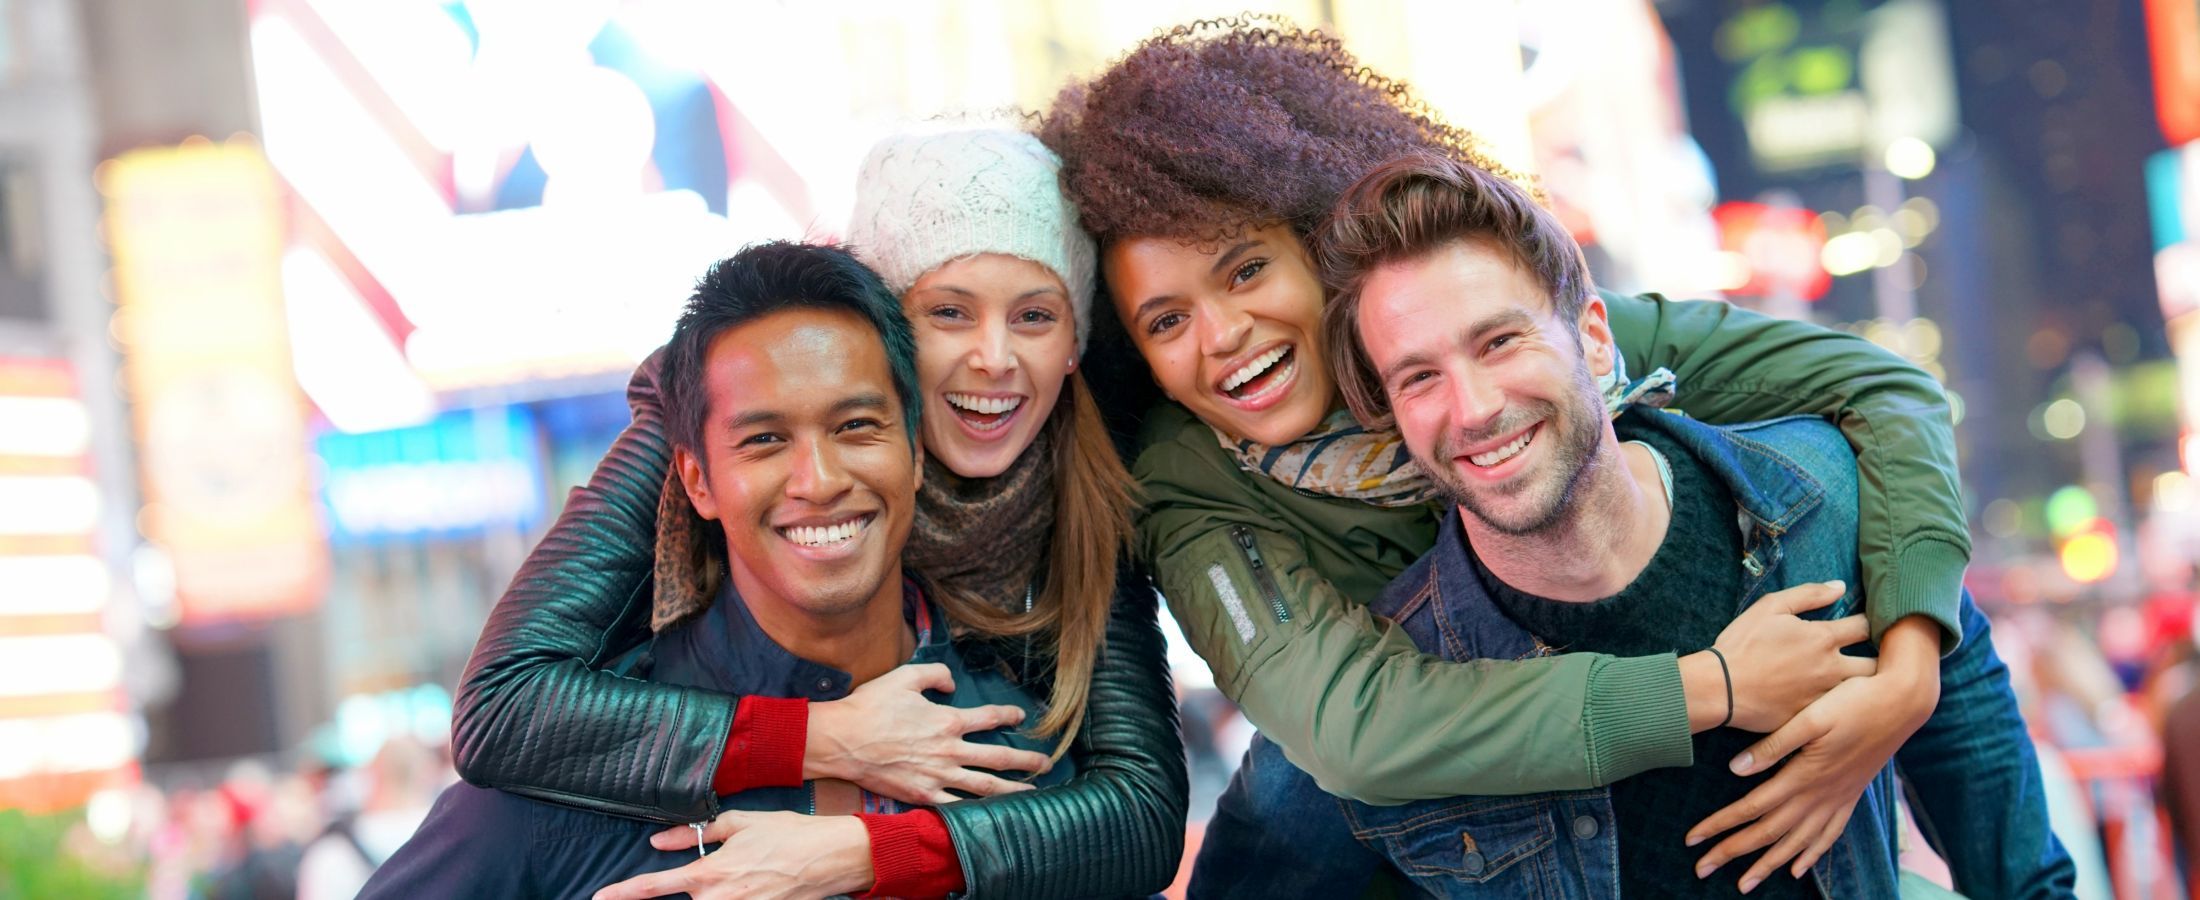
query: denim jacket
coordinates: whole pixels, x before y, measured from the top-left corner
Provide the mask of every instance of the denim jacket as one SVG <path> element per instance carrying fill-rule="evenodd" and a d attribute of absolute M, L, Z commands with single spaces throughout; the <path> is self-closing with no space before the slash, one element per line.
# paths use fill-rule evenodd
<path fill-rule="evenodd" d="M 1448 798 L 1388 807 L 1344 801 L 1345 815 L 1354 834 L 1424 890 L 1447 897 L 1618 897 L 1618 848 L 1608 788 L 1517 796 Z M 1743 569 L 1742 594 L 1732 599 L 1736 614 L 1769 592 L 1836 579 L 1858 586 L 1856 463 L 1839 431 L 1815 417 L 1797 417 L 1731 427 L 1710 426 L 1678 415 L 1637 409 L 1622 414 L 1620 428 L 1656 428 L 1681 442 L 1730 489 L 1737 502 L 1745 555 L 1729 563 Z M 1470 560 L 1458 513 L 1448 514 L 1434 549 L 1389 586 L 1371 610 L 1406 629 L 1420 648 L 1451 660 L 1526 658 L 1549 652 L 1507 616 L 1485 592 Z M 1894 772 L 1889 765 L 1867 788 L 1843 834 L 1812 869 L 1824 894 L 1836 898 L 1893 898 L 1897 882 Z M 1861 605 L 1852 592 L 1813 617 L 1849 615 Z"/>
<path fill-rule="evenodd" d="M 1195 900 L 1289 896 L 1354 896 L 1392 869 L 1435 896 L 1600 897 L 1616 893 L 1617 860 L 1608 795 L 1603 790 L 1431 800 L 1399 807 L 1373 806 L 1329 795 L 1264 736 L 1257 735 L 1208 825 L 1188 893 Z M 1962 642 L 1941 661 L 1940 705 L 1895 755 L 1917 824 L 1965 895 L 1983 898 L 2059 898 L 2071 895 L 2073 862 L 2048 828 L 2042 773 L 1986 618 L 1965 592 L 1959 598 Z M 1721 430 L 1665 414 L 1629 413 L 1624 428 L 1657 427 L 1674 434 L 1733 488 L 1745 537 L 1745 602 L 1784 586 L 1853 575 L 1853 467 L 1830 429 L 1792 420 Z M 1541 652 L 1493 606 L 1470 569 L 1454 512 L 1431 553 L 1393 583 L 1378 606 L 1425 651 L 1455 660 L 1512 658 Z M 1888 896 L 1892 796 L 1884 775 L 1869 788 L 1841 843 L 1814 868 L 1818 882 L 1830 896 Z M 1488 698 L 1465 693 L 1447 698 L 1455 706 L 1478 706 Z M 1845 614 L 1856 605 L 1846 597 L 1829 614 Z"/>

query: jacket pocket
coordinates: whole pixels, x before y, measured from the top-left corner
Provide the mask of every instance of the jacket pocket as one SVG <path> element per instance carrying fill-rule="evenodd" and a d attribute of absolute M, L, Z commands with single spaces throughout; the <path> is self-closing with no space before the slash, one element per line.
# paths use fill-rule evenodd
<path fill-rule="evenodd" d="M 1269 611 L 1276 623 L 1283 624 L 1291 621 L 1291 615 L 1272 572 L 1257 547 L 1251 529 L 1241 525 L 1231 527 L 1230 532 L 1233 543 L 1237 545 L 1241 557 L 1252 574 L 1255 585 L 1265 600 Z"/>
<path fill-rule="evenodd" d="M 1214 529 L 1156 561 L 1156 572 L 1167 606 L 1193 648 L 1213 669 L 1217 687 L 1234 699 L 1238 697 L 1242 679 L 1283 646 L 1281 632 L 1296 625 L 1282 591 L 1272 555 L 1263 553 L 1252 530 L 1241 525 Z"/>
<path fill-rule="evenodd" d="M 1416 802 L 1400 806 L 1376 806 L 1354 802 L 1343 803 L 1355 835 L 1389 860 L 1421 889 L 1437 897 L 1521 897 L 1556 896 L 1561 887 L 1552 879 L 1553 861 L 1549 857 L 1557 840 L 1553 808 L 1556 795 L 1544 794 L 1512 797 L 1454 798 Z"/>

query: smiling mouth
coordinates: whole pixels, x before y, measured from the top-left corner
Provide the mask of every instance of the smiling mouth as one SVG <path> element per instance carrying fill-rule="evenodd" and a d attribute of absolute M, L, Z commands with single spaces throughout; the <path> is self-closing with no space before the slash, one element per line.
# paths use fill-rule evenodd
<path fill-rule="evenodd" d="M 1465 457 L 1470 464 L 1482 468 L 1492 468 L 1502 464 L 1516 456 L 1532 444 L 1534 437 L 1540 432 L 1540 425 L 1526 430 L 1509 443 L 1489 451 Z"/>
<path fill-rule="evenodd" d="M 950 392 L 943 395 L 956 416 L 975 430 L 983 432 L 1004 428 L 1012 420 L 1024 402 L 1023 396 L 996 398 L 954 392 Z"/>
<path fill-rule="evenodd" d="M 1221 393 L 1235 400 L 1248 400 L 1260 397 L 1278 385 L 1287 382 L 1296 369 L 1296 346 L 1291 344 L 1285 344 L 1260 355 L 1226 377 L 1221 384 Z"/>
<path fill-rule="evenodd" d="M 851 541 L 864 532 L 875 519 L 877 513 L 866 513 L 824 525 L 780 527 L 774 529 L 781 537 L 799 546 L 814 548 L 821 548 L 839 546 Z"/>

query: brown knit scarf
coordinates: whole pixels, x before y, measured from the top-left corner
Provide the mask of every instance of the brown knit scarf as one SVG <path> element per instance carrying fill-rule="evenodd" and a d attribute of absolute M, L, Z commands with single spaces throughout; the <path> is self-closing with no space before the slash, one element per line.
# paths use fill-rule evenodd
<path fill-rule="evenodd" d="M 933 456 L 926 456 L 924 482 L 917 495 L 917 514 L 904 555 L 904 563 L 934 584 L 985 599 L 1006 612 L 1023 612 L 1023 600 L 1044 561 L 1054 520 L 1053 457 L 1055 423 L 1067 418 L 1059 414 L 1040 429 L 1034 441 L 1002 474 L 988 478 L 964 478 L 951 472 Z"/>

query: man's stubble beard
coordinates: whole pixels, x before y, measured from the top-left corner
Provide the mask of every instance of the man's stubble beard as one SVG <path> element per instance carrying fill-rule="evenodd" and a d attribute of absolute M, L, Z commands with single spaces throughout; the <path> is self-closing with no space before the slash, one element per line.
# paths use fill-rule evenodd
<path fill-rule="evenodd" d="M 866 572 L 860 571 L 860 561 L 856 571 L 837 573 L 823 580 L 824 583 L 799 586 L 808 589 L 798 598 L 788 598 L 808 614 L 824 618 L 835 618 L 859 612 L 876 598 L 886 579 L 871 579 Z"/>
<path fill-rule="evenodd" d="M 1496 424 L 1472 433 L 1448 434 L 1438 439 L 1435 460 L 1422 461 L 1440 497 L 1462 509 L 1498 533 L 1518 537 L 1544 534 L 1567 522 L 1576 509 L 1578 491 L 1597 465 L 1596 451 L 1601 438 L 1601 396 L 1585 367 L 1574 368 L 1574 401 L 1564 409 L 1549 401 L 1539 400 L 1507 412 Z M 1542 489 L 1545 496 L 1528 498 L 1526 514 L 1515 520 L 1500 519 L 1482 498 L 1494 492 L 1478 493 L 1470 489 L 1453 467 L 1454 446 L 1484 441 L 1515 430 L 1538 418 L 1546 423 L 1535 444 L 1556 440 L 1549 463 L 1556 468 L 1555 488 L 1531 483 L 1516 483 L 1505 495 L 1515 497 Z"/>

